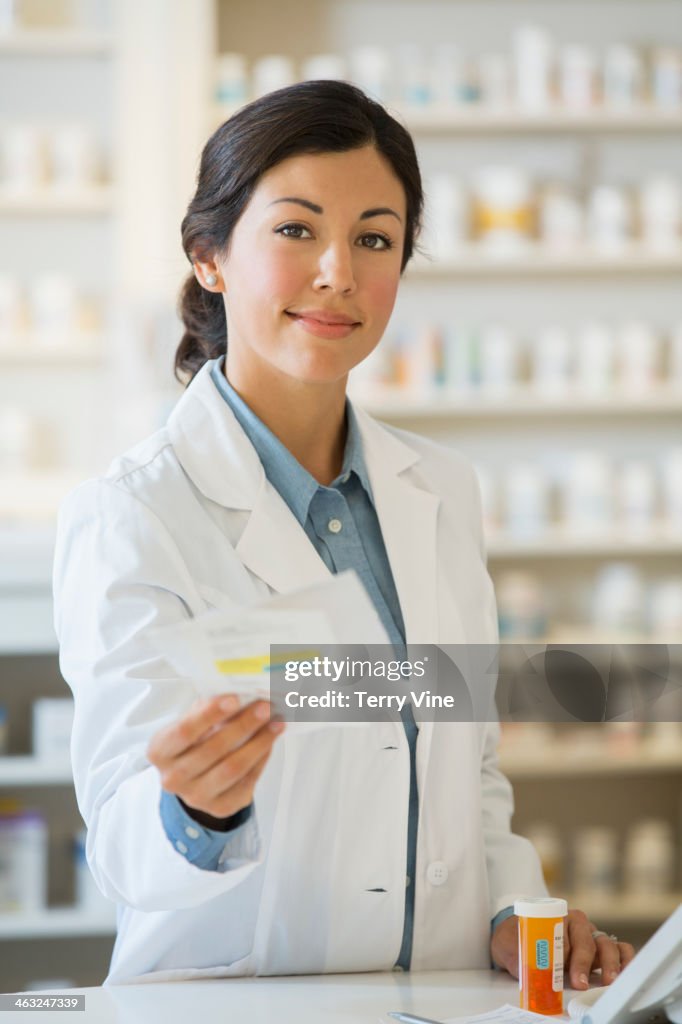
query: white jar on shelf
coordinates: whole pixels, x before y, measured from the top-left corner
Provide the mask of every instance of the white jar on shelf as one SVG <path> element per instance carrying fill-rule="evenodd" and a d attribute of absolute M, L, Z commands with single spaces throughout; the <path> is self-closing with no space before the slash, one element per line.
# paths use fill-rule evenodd
<path fill-rule="evenodd" d="M 427 198 L 424 246 L 434 259 L 440 261 L 455 260 L 461 253 L 469 233 L 469 199 L 462 184 L 454 175 L 442 173 L 430 176 L 426 182 L 425 191 Z"/>
<path fill-rule="evenodd" d="M 649 533 L 654 523 L 656 507 L 656 480 L 652 466 L 647 461 L 629 460 L 622 467 L 617 477 L 618 491 L 618 513 L 621 526 L 629 534 L 645 535 Z"/>
<path fill-rule="evenodd" d="M 612 329 L 606 324 L 599 322 L 583 324 L 578 330 L 576 336 L 576 356 L 575 360 L 576 382 L 580 387 L 581 391 L 595 395 L 608 393 L 613 388 L 614 376 L 614 339 Z"/>
<path fill-rule="evenodd" d="M 550 34 L 540 26 L 529 24 L 518 26 L 513 36 L 513 52 L 516 102 L 522 111 L 534 114 L 546 112 L 551 102 L 551 78 L 553 51 L 553 46 Z"/>
<path fill-rule="evenodd" d="M 596 60 L 594 54 L 588 47 L 581 45 L 567 45 L 560 49 L 558 59 L 559 100 L 566 109 L 574 111 L 583 111 L 592 109 L 596 101 Z"/>
<path fill-rule="evenodd" d="M 396 84 L 396 99 L 411 110 L 422 110 L 430 105 L 431 100 L 430 76 L 427 62 L 422 49 L 418 44 L 410 42 L 401 44 L 397 47 L 396 56 L 397 79 Z"/>
<path fill-rule="evenodd" d="M 662 462 L 662 473 L 664 516 L 671 528 L 682 531 L 682 447 L 670 449 L 664 456 Z"/>
<path fill-rule="evenodd" d="M 652 98 L 654 105 L 663 111 L 676 111 L 682 107 L 682 50 L 669 47 L 658 47 L 653 50 L 651 55 L 652 67 L 652 79 L 651 86 Z"/>
<path fill-rule="evenodd" d="M 248 100 L 248 73 L 247 60 L 244 54 L 233 52 L 226 52 L 218 55 L 215 70 L 215 99 L 218 104 L 229 108 L 240 106 Z"/>
<path fill-rule="evenodd" d="M 326 53 L 312 55 L 303 60 L 301 67 L 301 74 L 302 80 L 345 80 L 348 74 L 345 60 L 342 55 L 333 53 Z"/>
<path fill-rule="evenodd" d="M 519 349 L 517 339 L 509 328 L 501 324 L 490 324 L 481 328 L 479 336 L 479 362 L 480 386 L 487 396 L 493 397 L 506 394 L 518 385 L 519 365 Z"/>
<path fill-rule="evenodd" d="M 555 825 L 549 822 L 538 822 L 530 826 L 526 831 L 526 837 L 532 844 L 539 856 L 545 883 L 551 892 L 563 883 L 564 867 L 564 849 L 558 829 Z"/>
<path fill-rule="evenodd" d="M 272 54 L 261 57 L 252 64 L 252 90 L 254 98 L 258 98 L 268 93 L 296 83 L 296 74 L 294 62 L 290 57 L 282 54 Z"/>
<path fill-rule="evenodd" d="M 682 243 L 682 186 L 679 180 L 671 176 L 659 174 L 645 179 L 640 188 L 639 198 L 642 242 L 650 249 L 659 252 L 676 251 Z"/>
<path fill-rule="evenodd" d="M 541 329 L 533 340 L 531 350 L 531 379 L 533 387 L 543 396 L 562 396 L 570 389 L 570 378 L 572 347 L 568 330 L 560 325 L 550 325 Z"/>
<path fill-rule="evenodd" d="M 496 581 L 496 591 L 500 641 L 523 640 L 540 640 L 547 635 L 548 625 L 547 596 L 538 575 L 529 571 L 513 570 L 501 574 Z M 539 728 L 541 723 L 534 723 Z"/>
<path fill-rule="evenodd" d="M 373 46 L 361 46 L 351 50 L 349 56 L 350 71 L 353 83 L 366 92 L 373 98 L 383 103 L 391 100 L 391 63 L 388 52 L 384 48 Z"/>
<path fill-rule="evenodd" d="M 677 640 L 682 636 L 682 579 L 673 577 L 668 579 L 660 580 L 651 586 L 648 605 L 649 630 L 652 640 L 667 643 Z M 682 726 L 678 724 L 678 730 L 677 734 L 679 747 L 682 747 Z"/>
<path fill-rule="evenodd" d="M 505 495 L 506 527 L 510 535 L 518 539 L 536 539 L 547 530 L 549 518 L 549 489 L 547 477 L 541 468 L 530 463 L 519 462 L 510 465 L 505 478 Z"/>
<path fill-rule="evenodd" d="M 47 905 L 47 876 L 48 834 L 47 823 L 42 815 L 32 810 L 19 810 L 0 815 L 0 912 L 28 912 L 42 910 Z"/>
<path fill-rule="evenodd" d="M 613 522 L 612 492 L 612 474 L 610 462 L 597 452 L 585 451 L 574 453 L 570 461 L 568 471 L 564 481 L 562 506 L 566 526 L 572 533 L 581 534 L 607 531 Z"/>
<path fill-rule="evenodd" d="M 510 59 L 505 54 L 493 53 L 483 53 L 478 59 L 478 74 L 481 102 L 491 110 L 503 110 L 511 107 L 513 99 Z"/>
<path fill-rule="evenodd" d="M 624 854 L 624 886 L 627 893 L 642 896 L 663 894 L 671 891 L 674 883 L 675 853 L 671 826 L 668 822 L 661 820 L 647 820 L 639 823 L 632 828 L 627 837 Z"/>
<path fill-rule="evenodd" d="M 509 257 L 527 251 L 531 238 L 533 211 L 533 197 L 530 179 L 523 169 L 510 166 L 491 166 L 479 167 L 472 180 L 472 189 L 474 197 L 474 210 L 475 232 L 480 246 L 491 256 Z"/>
<path fill-rule="evenodd" d="M 47 174 L 44 133 L 40 128 L 26 123 L 15 123 L 4 126 L 0 133 L 0 187 L 3 193 L 12 196 L 19 196 L 32 193 L 44 186 Z"/>
<path fill-rule="evenodd" d="M 464 101 L 464 66 L 460 49 L 455 44 L 444 42 L 434 47 L 429 65 L 430 71 L 430 90 L 433 104 L 445 108 L 455 108 Z"/>
<path fill-rule="evenodd" d="M 625 110 L 630 109 L 640 102 L 643 94 L 644 74 L 643 62 L 640 54 L 636 48 L 622 44 L 611 44 L 606 49 L 603 70 L 603 99 L 605 106 L 614 110 Z"/>
<path fill-rule="evenodd" d="M 668 365 L 668 376 L 671 384 L 682 389 L 682 322 L 676 325 L 670 332 L 669 342 Z"/>
<path fill-rule="evenodd" d="M 660 376 L 660 349 L 658 337 L 650 324 L 638 321 L 630 321 L 621 326 L 616 335 L 616 348 L 619 358 L 619 383 L 623 390 L 630 394 L 644 394 L 650 391 L 658 384 Z"/>
<path fill-rule="evenodd" d="M 609 637 L 616 636 L 626 641 L 641 636 L 645 625 L 645 591 L 640 572 L 629 563 L 612 563 L 603 567 L 597 574 L 592 591 L 591 623 L 597 631 L 601 631 Z"/>
<path fill-rule="evenodd" d="M 581 895 L 602 896 L 610 896 L 616 892 L 618 885 L 618 836 L 614 829 L 604 826 L 582 828 L 577 834 L 574 845 L 575 864 L 574 869 L 574 887 Z"/>
<path fill-rule="evenodd" d="M 539 196 L 538 221 L 539 233 L 543 246 L 556 252 L 567 252 L 579 246 L 584 241 L 584 209 L 575 192 L 561 183 L 550 183 L 542 189 Z"/>
<path fill-rule="evenodd" d="M 629 196 L 624 188 L 610 185 L 598 185 L 591 192 L 588 199 L 587 216 L 587 234 L 589 243 L 596 251 L 605 255 L 621 253 L 628 246 L 632 236 L 632 210 Z"/>

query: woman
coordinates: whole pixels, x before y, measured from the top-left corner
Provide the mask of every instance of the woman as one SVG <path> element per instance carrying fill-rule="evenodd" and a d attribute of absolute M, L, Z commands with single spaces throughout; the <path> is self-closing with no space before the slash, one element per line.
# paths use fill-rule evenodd
<path fill-rule="evenodd" d="M 180 304 L 186 330 L 176 357 L 176 370 L 191 380 L 165 427 L 113 463 L 105 477 L 84 483 L 61 509 L 55 570 L 56 621 L 63 673 L 75 693 L 74 768 L 79 804 L 88 826 L 88 859 L 101 890 L 119 904 L 119 928 L 108 982 L 173 977 L 490 966 L 516 970 L 515 894 L 545 894 L 539 862 L 529 842 L 510 833 L 511 790 L 496 766 L 497 727 L 489 723 L 416 724 L 408 710 L 402 722 L 292 736 L 261 701 L 240 709 L 234 696 L 194 702 L 190 681 L 175 676 L 149 643 L 149 629 L 181 622 L 212 607 L 232 608 L 328 579 L 343 568 L 356 570 L 396 650 L 408 643 L 496 642 L 493 588 L 485 567 L 477 486 L 470 464 L 448 448 L 375 422 L 346 400 L 347 374 L 379 344 L 419 231 L 423 202 L 418 164 L 410 135 L 384 109 L 349 84 L 319 80 L 276 91 L 245 107 L 215 132 L 203 151 L 197 189 L 182 225 L 183 247 L 193 267 Z M 598 933 L 579 910 L 570 912 L 566 956 L 575 986 L 594 963 L 617 971 L 632 949 Z"/>

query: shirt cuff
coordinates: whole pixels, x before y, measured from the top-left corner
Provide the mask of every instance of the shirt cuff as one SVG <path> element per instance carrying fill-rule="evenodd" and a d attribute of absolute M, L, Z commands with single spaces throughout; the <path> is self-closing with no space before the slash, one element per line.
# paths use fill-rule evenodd
<path fill-rule="evenodd" d="M 497 913 L 491 923 L 491 936 L 499 924 L 514 914 L 514 906 L 508 906 Z M 491 960 L 491 969 L 498 970 L 503 970 Z"/>
<path fill-rule="evenodd" d="M 160 814 L 167 837 L 177 851 L 196 867 L 210 871 L 226 871 L 257 859 L 259 848 L 258 831 L 251 805 L 240 812 L 241 822 L 229 832 L 215 830 L 201 825 L 192 818 L 174 794 L 161 790 Z"/>

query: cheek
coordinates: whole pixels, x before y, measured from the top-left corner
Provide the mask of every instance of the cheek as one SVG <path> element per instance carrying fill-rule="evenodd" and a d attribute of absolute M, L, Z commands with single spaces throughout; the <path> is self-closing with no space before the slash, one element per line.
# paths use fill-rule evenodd
<path fill-rule="evenodd" d="M 400 278 L 394 274 L 384 276 L 380 276 L 369 282 L 366 288 L 366 294 L 368 302 L 368 307 L 376 318 L 389 319 L 396 299 Z"/>

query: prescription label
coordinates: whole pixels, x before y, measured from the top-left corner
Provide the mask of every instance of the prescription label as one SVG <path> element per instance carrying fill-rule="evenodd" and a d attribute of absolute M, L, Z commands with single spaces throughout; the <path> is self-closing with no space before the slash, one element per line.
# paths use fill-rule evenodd
<path fill-rule="evenodd" d="M 553 976 L 552 983 L 553 991 L 558 992 L 563 991 L 564 983 L 564 958 L 563 954 L 564 940 L 564 925 L 563 920 L 556 923 L 554 928 L 553 957 Z"/>

